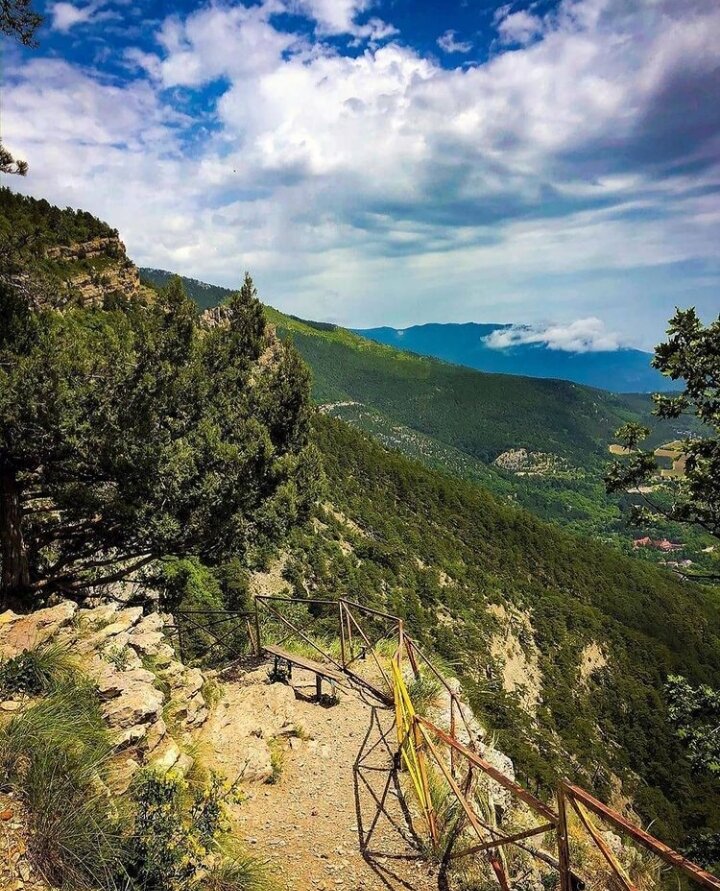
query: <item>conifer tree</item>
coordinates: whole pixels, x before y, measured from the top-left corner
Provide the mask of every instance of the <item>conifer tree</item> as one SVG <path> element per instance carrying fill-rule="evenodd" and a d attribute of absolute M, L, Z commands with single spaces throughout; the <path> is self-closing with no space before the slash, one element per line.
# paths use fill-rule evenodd
<path fill-rule="evenodd" d="M 211 564 L 247 554 L 280 535 L 307 512 L 314 498 L 314 453 L 307 447 L 310 405 L 308 374 L 291 347 L 281 347 L 267 327 L 251 278 L 247 275 L 243 286 L 224 309 L 225 322 L 205 328 L 176 278 L 149 307 L 133 302 L 102 307 L 34 311 L 6 285 L 0 291 L 0 541 L 2 545 L 2 598 L 29 606 L 53 590 L 80 597 L 91 586 L 117 580 L 160 557 L 194 555 Z"/>

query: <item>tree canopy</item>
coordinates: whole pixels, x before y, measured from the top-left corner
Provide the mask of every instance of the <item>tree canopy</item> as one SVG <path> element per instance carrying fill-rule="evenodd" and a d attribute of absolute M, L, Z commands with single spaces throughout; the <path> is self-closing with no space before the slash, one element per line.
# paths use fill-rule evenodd
<path fill-rule="evenodd" d="M 685 413 L 692 413 L 701 422 L 704 435 L 689 436 L 682 441 L 682 453 L 685 458 L 684 474 L 670 483 L 659 486 L 659 464 L 654 452 L 642 449 L 641 445 L 650 432 L 648 428 L 636 423 L 626 424 L 617 431 L 616 436 L 628 455 L 612 463 L 606 477 L 607 490 L 611 492 L 632 491 L 641 497 L 645 509 L 636 512 L 638 520 L 656 514 L 674 521 L 696 525 L 714 537 L 720 538 L 720 317 L 705 327 L 694 309 L 677 310 L 669 324 L 667 340 L 656 348 L 653 363 L 665 376 L 685 382 L 684 389 L 679 394 L 654 396 L 656 415 L 660 418 L 679 418 Z"/>
<path fill-rule="evenodd" d="M 247 274 L 241 289 L 231 297 L 213 326 L 203 324 L 178 281 L 171 282 L 150 306 L 112 301 L 101 307 L 34 311 L 6 284 L 0 291 L 0 528 L 3 596 L 29 605 L 52 590 L 79 594 L 91 586 L 118 579 L 159 557 L 194 555 L 213 565 L 236 556 L 246 558 L 284 532 L 310 508 L 319 474 L 313 450 L 307 445 L 310 404 L 308 375 L 290 345 L 281 344 L 267 326 L 251 279 Z"/>

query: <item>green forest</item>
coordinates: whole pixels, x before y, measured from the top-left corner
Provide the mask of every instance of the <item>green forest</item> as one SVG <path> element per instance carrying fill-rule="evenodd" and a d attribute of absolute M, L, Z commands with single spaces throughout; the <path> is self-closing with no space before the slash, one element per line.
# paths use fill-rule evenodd
<path fill-rule="evenodd" d="M 285 555 L 283 575 L 294 598 L 343 596 L 402 615 L 413 635 L 460 676 L 474 708 L 530 786 L 547 795 L 556 777 L 569 774 L 607 798 L 618 776 L 642 818 L 668 841 L 687 845 L 699 832 L 720 831 L 720 788 L 710 772 L 696 771 L 671 719 L 664 691 L 668 676 L 682 676 L 692 685 L 720 686 L 720 604 L 714 592 L 542 520 L 475 483 L 426 466 L 336 418 L 311 410 L 309 372 L 293 346 L 277 342 L 273 328 L 290 337 L 313 370 L 316 401 L 372 396 L 384 410 L 479 463 L 520 439 L 534 448 L 552 448 L 569 461 L 601 461 L 604 439 L 617 423 L 640 416 L 630 401 L 568 384 L 482 375 L 379 347 L 332 326 L 311 326 L 261 306 L 248 276 L 223 307 L 225 324 L 206 329 L 178 279 L 172 279 L 148 302 L 32 311 L 3 284 L 4 333 L 0 345 L 0 457 L 25 503 L 42 509 L 23 521 L 27 563 L 3 561 L 3 581 L 33 606 L 53 591 L 80 591 L 114 566 L 139 557 L 170 610 L 195 604 L 236 609 L 247 604 L 247 574 Z M 519 612 L 528 622 L 523 646 L 538 648 L 541 681 L 535 717 L 522 707 L 518 693 L 506 693 L 490 641 L 503 627 L 493 606 Z M 606 664 L 586 679 L 580 673 L 581 654 L 590 643 L 602 649 Z M 41 203 L 24 200 L 13 205 L 23 226 L 23 208 L 42 230 Z M 60 210 L 61 229 L 85 217 Z"/>

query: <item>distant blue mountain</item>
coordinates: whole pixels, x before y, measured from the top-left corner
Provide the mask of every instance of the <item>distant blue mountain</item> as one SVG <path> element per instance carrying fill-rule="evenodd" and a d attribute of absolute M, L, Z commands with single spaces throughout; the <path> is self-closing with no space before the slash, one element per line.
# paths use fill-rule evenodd
<path fill-rule="evenodd" d="M 408 351 L 436 358 L 482 371 L 567 380 L 620 393 L 640 393 L 673 389 L 674 384 L 650 366 L 652 354 L 638 350 L 626 348 L 610 351 L 574 353 L 550 348 L 543 344 L 518 344 L 500 349 L 489 346 L 486 339 L 494 332 L 504 330 L 513 326 L 496 324 L 465 323 L 461 324 L 425 324 L 402 329 L 383 327 L 367 329 L 354 329 L 356 333 L 374 341 Z"/>

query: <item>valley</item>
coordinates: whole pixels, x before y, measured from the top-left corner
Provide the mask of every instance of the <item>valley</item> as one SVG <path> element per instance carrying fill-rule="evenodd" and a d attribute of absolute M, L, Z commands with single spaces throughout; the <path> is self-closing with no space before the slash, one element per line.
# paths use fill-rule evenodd
<path fill-rule="evenodd" d="M 638 529 L 627 521 L 632 498 L 606 495 L 603 479 L 615 430 L 631 420 L 651 427 L 650 446 L 658 447 L 697 428 L 695 420 L 662 421 L 651 416 L 652 401 L 644 394 L 616 394 L 560 380 L 548 380 L 504 374 L 488 374 L 396 349 L 333 325 L 304 321 L 266 306 L 266 315 L 281 336 L 290 338 L 312 370 L 314 398 L 323 411 L 372 434 L 385 445 L 434 468 L 485 486 L 499 497 L 580 534 L 610 543 L 626 554 L 652 562 L 667 562 L 662 552 L 634 549 L 633 540 L 644 535 L 681 541 L 684 546 L 683 559 L 692 561 L 686 571 L 703 573 L 713 568 L 712 540 L 702 532 L 663 522 Z M 231 291 L 184 278 L 188 294 L 201 305 L 228 297 Z M 530 475 L 526 469 L 503 466 L 502 454 L 521 450 L 545 456 Z M 140 270 L 144 279 L 157 285 L 169 281 L 170 273 L 157 270 Z"/>

